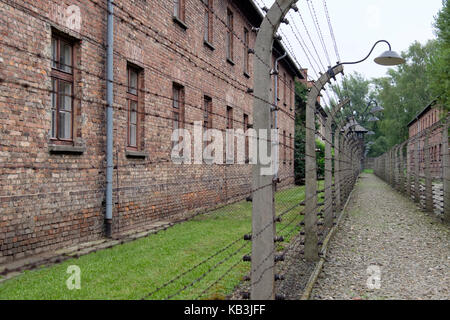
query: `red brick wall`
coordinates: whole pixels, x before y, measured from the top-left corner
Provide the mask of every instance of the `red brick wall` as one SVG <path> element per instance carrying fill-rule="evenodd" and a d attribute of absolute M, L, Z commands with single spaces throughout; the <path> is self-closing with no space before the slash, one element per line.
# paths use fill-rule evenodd
<path fill-rule="evenodd" d="M 91 0 L 49 1 L 15 0 L 0 4 L 0 242 L 0 262 L 103 237 L 105 171 L 105 51 L 106 17 L 104 5 Z M 141 228 L 154 219 L 166 219 L 173 215 L 244 198 L 251 187 L 251 165 L 176 165 L 170 162 L 172 117 L 171 109 L 172 83 L 177 82 L 185 87 L 185 127 L 190 130 L 192 121 L 202 121 L 203 95 L 209 95 L 213 101 L 213 128 L 226 129 L 226 106 L 233 106 L 234 128 L 243 128 L 243 114 L 247 113 L 252 124 L 252 96 L 246 93 L 246 87 L 253 87 L 253 55 L 250 56 L 250 79 L 243 74 L 243 43 L 234 38 L 234 66 L 226 61 L 225 40 L 225 25 L 214 15 L 213 51 L 203 43 L 203 5 L 201 0 L 186 0 L 186 30 L 172 20 L 172 1 L 122 1 L 115 6 L 114 99 L 114 194 L 113 233 Z M 49 152 L 51 119 L 50 81 L 52 28 L 77 39 L 77 57 L 75 65 L 74 145 L 86 148 L 82 154 L 54 154 Z M 140 135 L 140 151 L 148 153 L 148 159 L 138 159 L 126 157 L 127 133 L 126 71 L 129 62 L 143 69 Z M 250 30 L 252 26 L 232 2 L 214 0 L 215 13 L 225 22 L 227 6 L 234 12 L 234 30 L 242 39 L 244 25 Z M 279 129 L 294 137 L 293 102 L 288 101 L 285 107 L 282 100 L 280 106 L 285 112 L 279 112 Z M 81 10 L 81 30 L 68 28 L 62 13 L 73 3 Z M 293 162 L 282 163 L 280 178 L 293 176 Z M 279 71 L 292 80 L 294 75 L 282 64 Z M 250 49 L 254 43 L 256 34 L 250 31 Z M 285 183 L 294 182 L 292 177 Z"/>
<path fill-rule="evenodd" d="M 422 115 L 419 119 L 409 126 L 409 134 L 410 140 L 408 143 L 408 152 L 410 156 L 409 165 L 410 170 L 414 170 L 414 154 L 416 146 L 416 140 L 411 138 L 418 136 L 419 138 L 419 174 L 424 177 L 425 161 L 425 152 L 430 152 L 431 168 L 431 173 L 434 178 L 442 178 L 442 168 L 441 164 L 442 158 L 442 152 L 441 148 L 442 140 L 442 127 L 435 125 L 440 119 L 440 108 L 430 108 L 427 112 Z M 430 150 L 428 151 L 424 150 L 425 136 L 423 131 L 427 129 L 431 130 L 429 137 L 429 144 Z"/>

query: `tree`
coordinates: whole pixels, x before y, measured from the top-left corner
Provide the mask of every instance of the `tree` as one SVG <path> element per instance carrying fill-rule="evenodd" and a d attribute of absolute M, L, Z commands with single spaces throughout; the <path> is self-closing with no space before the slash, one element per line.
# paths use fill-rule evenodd
<path fill-rule="evenodd" d="M 438 101 L 450 112 L 450 6 L 448 0 L 442 0 L 443 8 L 438 14 L 434 25 L 437 38 L 436 43 L 436 54 L 432 57 L 429 69 L 430 88 L 434 96 L 438 97 Z"/>
<path fill-rule="evenodd" d="M 373 80 L 375 87 L 375 96 L 377 100 L 384 109 L 381 119 L 377 125 L 378 130 L 375 137 L 376 141 L 369 155 L 374 156 L 387 150 L 397 144 L 402 142 L 408 138 L 408 129 L 407 124 L 435 98 L 429 87 L 430 77 L 429 68 L 430 62 L 436 51 L 436 41 L 430 41 L 426 44 L 422 45 L 418 42 L 414 42 L 407 51 L 401 54 L 406 59 L 406 63 L 388 71 L 387 76 Z M 381 135 L 385 139 L 378 139 Z M 377 154 L 373 150 L 378 150 Z"/>

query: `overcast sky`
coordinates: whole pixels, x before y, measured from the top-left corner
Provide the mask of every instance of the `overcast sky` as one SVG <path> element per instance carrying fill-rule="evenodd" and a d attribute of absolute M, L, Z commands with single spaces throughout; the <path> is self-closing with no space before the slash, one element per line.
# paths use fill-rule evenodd
<path fill-rule="evenodd" d="M 427 40 L 435 38 L 433 30 L 434 17 L 442 7 L 442 0 L 325 0 L 327 6 L 341 61 L 355 61 L 364 58 L 377 40 L 384 39 L 390 42 L 393 50 L 399 52 L 407 50 L 410 44 L 416 40 L 424 44 Z M 324 0 L 310 0 L 310 8 L 306 0 L 300 0 L 296 3 L 314 44 L 314 48 L 304 27 L 299 14 L 291 10 L 288 16 L 288 20 L 295 20 L 293 24 L 300 31 L 296 38 L 290 26 L 283 25 L 280 32 L 283 37 L 287 47 L 291 46 L 301 67 L 308 68 L 312 77 L 317 78 L 313 68 L 317 71 L 320 65 L 328 66 L 327 58 L 313 21 L 315 11 L 330 61 L 334 64 L 337 60 L 324 8 Z M 350 65 L 343 68 L 347 74 L 357 70 L 368 78 L 383 76 L 387 69 L 374 63 L 373 59 L 384 51 L 388 49 L 387 45 L 382 43 L 377 46 L 369 59 L 362 63 L 354 66 Z M 261 7 L 264 3 L 269 8 L 275 0 L 255 0 Z M 299 44 L 303 40 L 307 44 L 308 49 L 303 50 Z M 307 58 L 304 51 L 311 55 L 315 58 L 310 57 L 311 63 Z M 321 72 L 326 71 L 320 66 Z M 319 61 L 318 54 L 322 62 Z"/>

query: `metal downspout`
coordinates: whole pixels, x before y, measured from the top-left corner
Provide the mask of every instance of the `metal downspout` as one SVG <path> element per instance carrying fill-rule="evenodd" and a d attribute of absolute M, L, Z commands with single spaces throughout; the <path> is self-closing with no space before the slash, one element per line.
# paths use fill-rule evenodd
<path fill-rule="evenodd" d="M 107 143 L 106 148 L 106 160 L 107 164 L 106 173 L 106 201 L 105 224 L 105 233 L 106 237 L 111 237 L 112 233 L 112 215 L 113 201 L 112 197 L 113 193 L 113 165 L 114 167 L 113 158 L 113 105 L 114 101 L 113 92 L 113 83 L 114 79 L 113 68 L 113 51 L 114 39 L 113 37 L 114 33 L 113 0 L 107 0 L 107 10 L 108 14 L 107 21 L 107 41 L 106 46 L 107 50 L 106 65 L 106 74 L 107 78 L 106 89 L 107 111 L 106 126 Z"/>

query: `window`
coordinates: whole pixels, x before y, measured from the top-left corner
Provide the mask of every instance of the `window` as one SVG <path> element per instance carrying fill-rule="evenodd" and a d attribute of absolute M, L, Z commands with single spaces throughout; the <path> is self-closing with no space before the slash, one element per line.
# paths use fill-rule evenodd
<path fill-rule="evenodd" d="M 249 139 L 248 135 L 245 135 L 245 160 L 247 161 L 249 158 Z M 249 118 L 247 114 L 244 114 L 244 134 L 247 133 L 247 132 L 249 128 Z"/>
<path fill-rule="evenodd" d="M 286 73 L 283 73 L 283 80 L 282 78 L 283 84 L 283 103 L 285 107 L 287 104 L 287 80 Z"/>
<path fill-rule="evenodd" d="M 227 109 L 227 129 L 232 129 L 233 127 L 233 108 L 228 106 Z"/>
<path fill-rule="evenodd" d="M 229 61 L 233 61 L 233 33 L 234 29 L 233 24 L 234 24 L 233 19 L 233 14 L 231 10 L 227 8 L 227 36 L 226 40 L 227 54 L 227 58 Z"/>
<path fill-rule="evenodd" d="M 128 147 L 134 149 L 138 149 L 139 139 L 139 115 L 138 117 L 139 109 L 139 105 L 140 75 L 141 71 L 135 67 L 129 66 L 127 67 L 128 87 L 127 93 L 128 113 L 127 117 L 128 119 L 127 139 Z"/>
<path fill-rule="evenodd" d="M 294 151 L 292 146 L 293 142 L 292 135 L 290 132 L 289 137 L 289 152 L 290 156 L 289 157 L 289 162 L 291 166 L 292 164 L 292 160 L 294 157 Z"/>
<path fill-rule="evenodd" d="M 289 80 L 290 95 L 289 104 L 290 108 L 292 109 L 294 104 L 293 99 L 293 95 L 294 89 L 292 80 Z"/>
<path fill-rule="evenodd" d="M 204 41 L 210 43 L 208 44 L 212 44 L 213 40 L 212 38 L 213 34 L 213 0 L 203 0 L 204 5 L 206 6 L 205 10 L 204 19 Z"/>
<path fill-rule="evenodd" d="M 185 19 L 185 6 L 184 4 L 185 0 L 174 0 L 174 17 L 182 21 L 186 20 Z"/>
<path fill-rule="evenodd" d="M 173 129 L 175 130 L 184 128 L 184 87 L 178 84 L 174 83 L 173 86 L 172 110 L 173 112 Z"/>
<path fill-rule="evenodd" d="M 205 130 L 213 128 L 212 127 L 212 100 L 210 97 L 206 96 L 204 96 L 204 107 L 203 112 L 204 116 L 203 123 L 203 127 Z"/>
<path fill-rule="evenodd" d="M 71 142 L 73 139 L 73 103 L 74 87 L 73 64 L 74 49 L 72 43 L 61 37 L 53 35 L 51 43 L 52 49 L 52 60 L 51 81 L 52 85 L 51 98 L 52 103 L 51 128 L 51 138 L 55 140 Z"/>
<path fill-rule="evenodd" d="M 286 151 L 287 147 L 286 138 L 286 131 L 283 131 L 283 162 L 285 165 L 287 157 Z"/>
<path fill-rule="evenodd" d="M 234 133 L 230 131 L 231 132 L 227 131 L 226 134 L 226 141 L 227 139 L 226 148 L 226 157 L 227 163 L 231 163 L 234 159 Z M 233 108 L 228 106 L 227 107 L 227 129 L 233 129 Z"/>
<path fill-rule="evenodd" d="M 244 74 L 248 76 L 249 74 L 249 32 L 247 28 L 244 28 Z"/>

